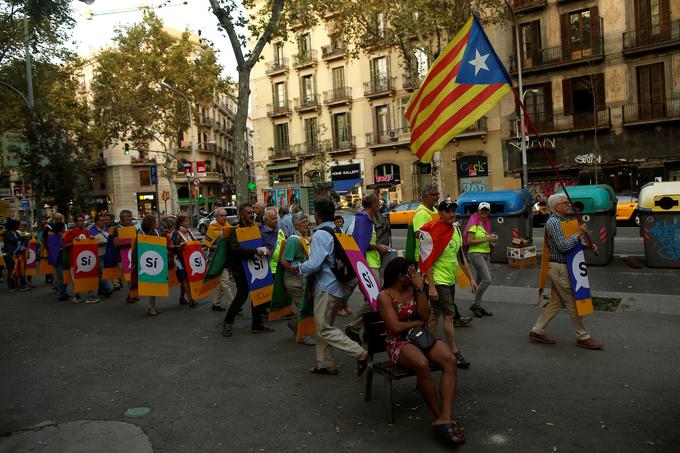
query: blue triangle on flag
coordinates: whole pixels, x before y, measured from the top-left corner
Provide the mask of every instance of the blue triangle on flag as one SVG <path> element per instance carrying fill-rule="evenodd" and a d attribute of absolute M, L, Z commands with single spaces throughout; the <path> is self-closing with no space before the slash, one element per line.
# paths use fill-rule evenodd
<path fill-rule="evenodd" d="M 456 83 L 465 84 L 482 84 L 511 83 L 511 80 L 501 61 L 499 60 L 484 31 L 476 16 L 475 15 L 469 34 L 464 54 L 459 67 Z"/>

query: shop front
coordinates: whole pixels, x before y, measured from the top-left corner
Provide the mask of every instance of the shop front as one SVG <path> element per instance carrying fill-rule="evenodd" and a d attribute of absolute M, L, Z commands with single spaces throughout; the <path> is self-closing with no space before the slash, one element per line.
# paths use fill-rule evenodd
<path fill-rule="evenodd" d="M 352 163 L 350 164 L 338 165 L 330 167 L 332 191 L 343 206 L 357 205 L 360 201 L 362 195 L 361 190 L 362 177 L 361 176 L 361 163 Z"/>
<path fill-rule="evenodd" d="M 489 181 L 488 160 L 486 156 L 478 155 L 469 155 L 460 157 L 456 159 L 456 164 L 459 187 L 458 186 L 459 193 L 470 192 L 479 192 L 491 190 Z"/>
<path fill-rule="evenodd" d="M 402 202 L 402 190 L 400 169 L 399 165 L 393 164 L 382 164 L 374 167 L 374 183 L 367 185 L 367 189 L 373 189 L 383 202 L 385 206 L 389 208 Z"/>
<path fill-rule="evenodd" d="M 140 217 L 147 214 L 155 214 L 157 211 L 157 200 L 155 192 L 139 192 L 136 194 L 138 211 Z"/>

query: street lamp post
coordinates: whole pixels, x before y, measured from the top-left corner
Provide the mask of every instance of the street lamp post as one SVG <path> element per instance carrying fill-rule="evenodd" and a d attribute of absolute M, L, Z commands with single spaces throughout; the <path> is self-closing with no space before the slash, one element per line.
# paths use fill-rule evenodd
<path fill-rule="evenodd" d="M 185 94 L 165 81 L 166 80 L 161 81 L 161 85 L 174 92 L 182 96 L 186 101 L 188 105 L 189 117 L 190 139 L 192 155 L 192 173 L 195 177 L 197 175 L 196 160 L 196 148 L 194 134 L 194 130 L 191 101 Z M 191 217 L 192 225 L 196 226 L 198 219 L 199 208 L 198 207 L 198 195 L 194 199 L 194 205 Z M 189 191 L 188 195 L 191 196 L 191 185 L 189 182 Z M 194 214 L 196 217 L 196 224 L 194 224 Z"/>

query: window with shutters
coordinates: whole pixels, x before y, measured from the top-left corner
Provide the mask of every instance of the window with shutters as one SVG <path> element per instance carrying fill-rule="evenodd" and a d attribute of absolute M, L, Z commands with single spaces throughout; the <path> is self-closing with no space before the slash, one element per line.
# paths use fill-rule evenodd
<path fill-rule="evenodd" d="M 311 40 L 311 36 L 309 33 L 305 33 L 301 35 L 300 36 L 298 42 L 298 49 L 300 54 L 306 54 L 310 51 L 312 50 Z"/>
<path fill-rule="evenodd" d="M 563 89 L 564 115 L 573 115 L 573 124 L 575 128 L 594 128 L 595 112 L 605 110 L 605 99 L 604 76 L 601 72 L 590 76 L 585 76 L 563 80 Z"/>
<path fill-rule="evenodd" d="M 522 55 L 525 60 L 533 60 L 537 55 L 541 47 L 540 28 L 540 21 L 536 20 L 525 24 L 520 25 L 521 45 Z"/>
<path fill-rule="evenodd" d="M 400 116 L 399 114 L 400 120 L 400 126 L 404 132 L 408 131 L 409 125 L 408 121 L 406 117 L 406 111 L 408 103 L 410 96 L 405 96 L 400 99 L 399 110 Z"/>
<path fill-rule="evenodd" d="M 309 152 L 318 150 L 319 146 L 317 122 L 316 116 L 311 118 L 306 118 L 304 121 L 306 151 Z"/>
<path fill-rule="evenodd" d="M 289 132 L 288 123 L 279 123 L 274 126 L 275 130 L 275 135 L 274 139 L 275 143 L 275 153 L 280 154 L 288 151 L 289 144 Z"/>
<path fill-rule="evenodd" d="M 553 129 L 552 91 L 550 81 L 543 84 L 533 85 L 527 87 L 524 102 L 525 107 L 530 117 L 541 132 L 549 131 Z"/>
<path fill-rule="evenodd" d="M 591 10 L 581 10 L 583 11 L 574 12 L 569 14 L 569 37 L 571 50 L 577 50 L 586 49 L 591 47 Z"/>
<path fill-rule="evenodd" d="M 278 42 L 273 45 L 274 57 L 274 65 L 279 66 L 283 65 L 284 54 L 283 51 L 283 44 L 282 42 Z"/>
<path fill-rule="evenodd" d="M 147 186 L 151 185 L 151 183 L 150 170 L 143 170 L 139 171 L 139 178 L 140 186 Z"/>
<path fill-rule="evenodd" d="M 332 69 L 332 81 L 334 90 L 339 90 L 344 89 L 345 85 L 344 67 L 340 66 Z"/>
<path fill-rule="evenodd" d="M 352 141 L 351 134 L 351 125 L 349 116 L 349 112 L 344 112 L 342 113 L 334 114 L 332 123 L 333 141 L 334 149 L 345 149 L 349 147 Z"/>
<path fill-rule="evenodd" d="M 374 91 L 382 91 L 388 89 L 389 69 L 388 61 L 387 57 L 378 57 L 371 60 L 371 77 L 373 85 Z"/>
<path fill-rule="evenodd" d="M 657 63 L 653 64 L 636 67 L 637 83 L 638 108 L 639 120 L 649 119 L 658 118 L 665 116 L 665 88 L 664 63 Z"/>
<path fill-rule="evenodd" d="M 285 108 L 287 99 L 286 93 L 286 89 L 285 82 L 279 82 L 274 85 L 274 106 L 280 109 Z"/>
<path fill-rule="evenodd" d="M 376 135 L 380 142 L 385 141 L 390 128 L 389 124 L 388 109 L 388 105 L 383 105 L 375 107 L 375 113 Z"/>

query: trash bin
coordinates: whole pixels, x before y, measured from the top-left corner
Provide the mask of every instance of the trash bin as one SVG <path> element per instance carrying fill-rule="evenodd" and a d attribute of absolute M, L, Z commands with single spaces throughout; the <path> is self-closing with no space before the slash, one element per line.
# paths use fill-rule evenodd
<path fill-rule="evenodd" d="M 493 232 L 498 235 L 498 241 L 492 251 L 490 258 L 492 262 L 507 263 L 506 247 L 511 244 L 513 238 L 532 238 L 532 231 L 531 212 L 533 201 L 529 191 L 523 189 L 521 190 L 489 191 L 483 192 L 466 192 L 461 194 L 458 199 L 457 218 L 460 222 L 460 227 L 462 232 L 470 216 L 477 211 L 479 203 L 484 201 L 490 203 L 491 207 L 489 216 L 491 221 Z"/>
<path fill-rule="evenodd" d="M 614 241 L 616 234 L 616 194 L 609 185 L 589 185 L 585 186 L 567 186 L 567 191 L 574 205 L 581 215 L 583 221 L 588 227 L 589 236 L 598 249 L 598 253 L 596 256 L 591 249 L 585 249 L 585 260 L 588 265 L 607 265 L 612 261 L 614 253 Z M 557 193 L 563 192 L 561 188 Z"/>
<path fill-rule="evenodd" d="M 638 212 L 640 217 L 640 233 L 644 240 L 645 259 L 648 266 L 664 268 L 680 268 L 680 182 L 652 182 L 643 186 L 639 194 Z"/>

